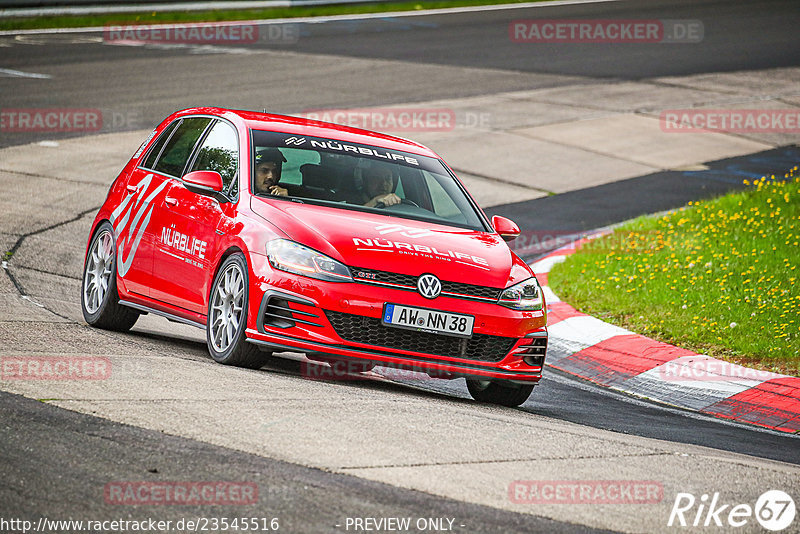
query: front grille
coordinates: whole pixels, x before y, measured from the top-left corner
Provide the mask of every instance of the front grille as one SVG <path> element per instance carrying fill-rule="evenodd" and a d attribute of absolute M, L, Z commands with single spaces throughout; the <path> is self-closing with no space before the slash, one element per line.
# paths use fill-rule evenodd
<path fill-rule="evenodd" d="M 473 334 L 471 339 L 453 337 L 384 326 L 379 319 L 325 310 L 325 313 L 338 335 L 347 341 L 389 348 L 442 356 L 446 356 L 486 362 L 499 362 L 508 354 L 517 339 L 512 338 L 478 334 Z"/>
<path fill-rule="evenodd" d="M 379 283 L 390 284 L 398 286 L 402 289 L 416 291 L 418 276 L 408 275 L 363 268 L 351 267 L 354 276 L 354 280 L 361 283 Z M 476 298 L 496 301 L 499 297 L 502 289 L 462 283 L 446 281 L 442 280 L 442 293 L 448 293 L 455 294 L 463 298 L 478 297 Z"/>

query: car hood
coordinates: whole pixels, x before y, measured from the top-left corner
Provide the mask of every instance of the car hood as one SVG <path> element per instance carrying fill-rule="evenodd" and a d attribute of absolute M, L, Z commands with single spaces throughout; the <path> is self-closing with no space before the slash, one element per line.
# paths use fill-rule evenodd
<path fill-rule="evenodd" d="M 293 240 L 315 249 L 351 267 L 384 271 L 415 276 L 429 272 L 444 280 L 494 287 L 506 287 L 531 276 L 531 271 L 509 248 L 498 234 L 471 230 L 396 217 L 331 207 L 296 203 L 284 200 L 270 200 L 253 197 L 252 210 L 280 228 Z"/>

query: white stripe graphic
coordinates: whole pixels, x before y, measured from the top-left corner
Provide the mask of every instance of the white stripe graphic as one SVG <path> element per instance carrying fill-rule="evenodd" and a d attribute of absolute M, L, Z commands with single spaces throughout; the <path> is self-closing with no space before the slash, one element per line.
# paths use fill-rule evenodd
<path fill-rule="evenodd" d="M 31 78 L 38 79 L 50 79 L 53 77 L 51 75 L 27 72 L 11 69 L 0 68 L 0 76 L 7 77 Z"/>
<path fill-rule="evenodd" d="M 131 266 L 144 232 L 149 224 L 153 209 L 152 201 L 158 194 L 162 190 L 170 183 L 166 179 L 145 198 L 141 198 L 148 188 L 154 175 L 151 173 L 141 180 L 137 186 L 136 192 L 129 195 L 121 205 L 123 210 L 131 197 L 135 198 L 129 210 L 126 211 L 124 216 L 115 227 L 115 231 L 118 237 L 125 231 L 131 213 L 135 211 L 135 215 L 131 224 L 130 233 L 117 241 L 118 253 L 117 266 L 120 277 L 125 276 Z M 124 258 L 123 253 L 125 247 L 131 240 L 131 236 L 136 233 L 127 258 Z M 112 214 L 112 222 L 119 214 L 120 206 Z"/>

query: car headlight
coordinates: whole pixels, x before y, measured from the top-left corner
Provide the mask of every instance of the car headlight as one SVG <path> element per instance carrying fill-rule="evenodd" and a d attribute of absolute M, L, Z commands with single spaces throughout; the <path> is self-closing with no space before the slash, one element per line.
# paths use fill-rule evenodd
<path fill-rule="evenodd" d="M 536 278 L 533 277 L 503 290 L 497 303 L 512 309 L 524 311 L 540 310 L 543 306 L 542 290 Z"/>
<path fill-rule="evenodd" d="M 266 243 L 266 251 L 269 262 L 273 268 L 317 279 L 334 282 L 353 282 L 349 268 L 336 260 L 298 243 L 283 239 L 276 239 Z"/>

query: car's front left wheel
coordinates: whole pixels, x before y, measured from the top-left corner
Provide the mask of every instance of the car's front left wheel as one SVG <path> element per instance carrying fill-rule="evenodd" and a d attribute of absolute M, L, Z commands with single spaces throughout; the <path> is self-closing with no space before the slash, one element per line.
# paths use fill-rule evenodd
<path fill-rule="evenodd" d="M 228 257 L 221 266 L 213 282 L 209 302 L 206 328 L 208 349 L 213 359 L 219 363 L 254 369 L 260 368 L 265 362 L 267 355 L 259 350 L 255 345 L 247 343 L 245 334 L 247 319 L 249 288 L 247 263 L 242 253 L 235 253 Z"/>
<path fill-rule="evenodd" d="M 114 230 L 111 224 L 106 221 L 100 224 L 90 243 L 84 265 L 81 293 L 81 305 L 84 318 L 89 325 L 104 329 L 123 332 L 128 330 L 135 324 L 140 314 L 135 310 L 119 303 L 119 296 L 117 288 L 116 252 Z"/>

